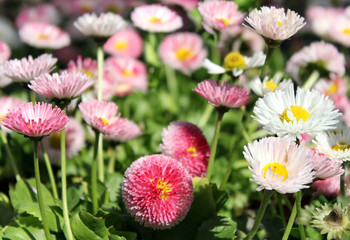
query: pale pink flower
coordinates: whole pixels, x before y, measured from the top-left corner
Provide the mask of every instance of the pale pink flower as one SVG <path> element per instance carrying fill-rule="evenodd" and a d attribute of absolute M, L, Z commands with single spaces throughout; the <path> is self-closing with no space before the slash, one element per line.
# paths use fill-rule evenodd
<path fill-rule="evenodd" d="M 40 76 L 42 74 L 51 72 L 55 67 L 57 59 L 52 57 L 52 55 L 48 54 L 43 54 L 33 60 L 33 56 L 28 56 L 28 58 L 23 58 L 19 60 L 17 59 L 9 60 L 4 63 L 5 75 L 12 79 L 12 81 L 17 82 L 28 82 L 36 77 Z"/>
<path fill-rule="evenodd" d="M 0 88 L 6 87 L 8 85 L 12 83 L 12 80 L 7 76 L 5 74 L 4 64 L 0 64 Z"/>
<path fill-rule="evenodd" d="M 89 13 L 96 9 L 99 2 L 100 1 L 92 0 L 53 0 L 53 4 L 58 7 L 59 7 L 61 13 L 66 14 L 64 15 L 70 16 L 72 15 L 77 16 L 81 15 L 85 13 Z"/>
<path fill-rule="evenodd" d="M 139 6 L 134 9 L 131 14 L 131 19 L 134 25 L 135 26 L 143 30 L 151 32 L 171 32 L 179 29 L 183 26 L 183 22 L 181 18 L 178 14 L 167 7 L 155 4 L 151 5 L 147 5 Z"/>
<path fill-rule="evenodd" d="M 336 176 L 341 175 L 344 173 L 341 162 L 329 158 L 325 155 L 317 152 L 315 148 L 310 150 L 309 155 L 314 166 L 315 176 L 315 178 L 322 179 L 324 179 Z"/>
<path fill-rule="evenodd" d="M 180 162 L 189 173 L 193 177 L 205 177 L 210 154 L 210 149 L 207 141 L 201 130 L 195 125 L 189 122 L 184 122 L 176 121 L 169 124 L 168 129 L 164 128 L 161 135 L 162 137 L 162 142 L 160 145 L 160 150 L 162 154 L 169 156 Z"/>
<path fill-rule="evenodd" d="M 226 82 L 222 84 L 220 80 L 218 82 L 214 80 L 205 80 L 199 83 L 193 91 L 195 92 L 207 100 L 209 104 L 210 104 L 217 108 L 223 107 L 228 108 L 238 108 L 247 104 L 250 100 L 250 96 L 249 91 L 245 88 L 241 86 L 237 85 L 232 85 Z"/>
<path fill-rule="evenodd" d="M 30 103 L 25 103 L 15 108 L 8 112 L 6 116 L 2 120 L 2 124 L 6 127 L 13 131 L 17 132 L 27 137 L 34 138 L 39 138 L 53 134 L 62 131 L 65 127 L 69 120 L 66 114 L 61 109 L 56 106 L 53 109 L 51 104 L 37 102 L 33 105 L 30 101 Z"/>
<path fill-rule="evenodd" d="M 65 71 L 60 74 L 56 73 L 51 75 L 47 73 L 35 78 L 34 80 L 31 80 L 27 86 L 35 92 L 51 100 L 54 99 L 64 99 L 71 100 L 78 97 L 84 92 L 96 83 L 89 77 L 87 75 L 80 72 L 69 72 Z"/>
<path fill-rule="evenodd" d="M 299 73 L 301 69 L 306 67 L 310 64 L 315 64 L 320 67 L 325 69 L 321 69 L 321 70 L 329 72 L 330 76 L 332 74 L 341 77 L 345 74 L 345 58 L 343 54 L 339 52 L 337 48 L 334 45 L 320 41 L 318 42 L 313 42 L 308 46 L 304 47 L 299 51 L 293 54 L 291 58 L 288 61 L 286 67 L 286 72 L 294 79 L 299 81 L 300 79 Z"/>
<path fill-rule="evenodd" d="M 132 139 L 139 137 L 142 133 L 140 128 L 137 124 L 130 120 L 126 119 L 125 118 L 124 128 L 119 134 L 115 135 L 105 135 L 104 138 L 105 139 L 120 142 L 126 142 Z"/>
<path fill-rule="evenodd" d="M 168 35 L 164 38 L 160 44 L 159 48 L 159 52 L 160 56 L 164 62 L 173 68 L 181 71 L 186 74 L 188 74 L 197 69 L 200 68 L 203 62 L 207 55 L 207 52 L 203 45 L 203 40 L 198 34 L 186 32 L 187 33 L 176 33 Z"/>
<path fill-rule="evenodd" d="M 143 51 L 143 41 L 140 35 L 134 30 L 130 28 L 126 29 L 121 30 L 108 39 L 106 43 L 104 44 L 103 49 L 105 52 L 110 54 L 114 56 L 118 56 L 136 58 L 140 57 Z"/>
<path fill-rule="evenodd" d="M 55 49 L 59 49 L 68 46 L 70 43 L 70 36 L 65 31 L 58 27 L 47 23 L 32 22 L 24 24 L 19 30 L 19 34 L 21 41 L 33 47 L 40 48 Z"/>
<path fill-rule="evenodd" d="M 67 71 L 71 72 L 76 71 L 81 72 L 85 74 L 91 78 L 95 80 L 97 79 L 97 61 L 90 58 L 84 58 L 84 59 L 80 56 L 79 55 L 76 61 L 71 60 L 68 64 L 68 68 Z"/>
<path fill-rule="evenodd" d="M 245 19 L 246 24 L 243 25 L 254 30 L 259 34 L 265 38 L 265 40 L 269 39 L 275 41 L 282 41 L 287 39 L 291 37 L 295 34 L 305 25 L 304 18 L 300 16 L 295 12 L 288 9 L 285 14 L 285 9 L 281 8 L 262 6 L 260 10 L 256 9 L 252 10 L 249 14 Z"/>
<path fill-rule="evenodd" d="M 7 44 L 5 42 L 1 41 L 0 42 L 0 64 L 2 64 L 7 60 L 8 60 L 11 54 L 11 50 Z"/>
<path fill-rule="evenodd" d="M 350 17 L 343 15 L 338 15 L 334 21 L 334 23 L 330 29 L 329 36 L 332 41 L 339 43 L 346 47 L 350 47 Z"/>
<path fill-rule="evenodd" d="M 66 126 L 65 132 L 66 146 L 66 154 L 67 158 L 71 158 L 79 153 L 85 145 L 85 132 L 83 127 L 80 122 L 73 118 L 69 118 L 69 122 Z M 46 151 L 49 156 L 51 162 L 57 164 L 59 163 L 61 155 L 61 147 L 60 143 L 61 137 L 60 133 L 57 133 L 43 138 L 43 143 Z"/>
<path fill-rule="evenodd" d="M 24 25 L 29 22 L 40 22 L 45 23 L 58 24 L 60 19 L 59 13 L 55 7 L 51 4 L 42 4 L 35 6 L 27 7 L 21 10 L 19 14 L 17 16 L 15 21 L 18 28 L 22 27 Z"/>
<path fill-rule="evenodd" d="M 117 112 L 119 107 L 113 102 L 102 101 L 96 100 L 89 100 L 79 104 L 79 108 L 82 114 L 82 117 L 87 124 L 94 130 L 104 134 L 113 135 L 118 135 L 123 131 L 125 123 L 125 119 L 121 119 L 119 114 Z"/>
<path fill-rule="evenodd" d="M 241 24 L 243 19 L 243 15 L 240 11 L 239 13 L 237 4 L 232 1 L 208 1 L 198 4 L 198 9 L 203 18 L 203 22 L 202 24 L 206 31 L 212 34 L 214 33 L 214 29 L 220 31 L 234 27 Z"/>
<path fill-rule="evenodd" d="M 184 219 L 191 206 L 193 199 L 193 187 L 191 177 L 182 165 L 175 160 L 169 157 L 161 155 L 151 155 L 140 158 L 132 163 L 130 167 L 125 171 L 124 178 L 122 185 L 122 197 L 128 211 L 140 224 L 155 229 L 164 229 L 172 227 Z"/>
<path fill-rule="evenodd" d="M 171 4 L 178 5 L 182 7 L 187 11 L 191 11 L 192 10 L 196 7 L 197 7 L 199 0 L 185 0 L 187 1 L 179 0 L 160 0 L 165 4 Z"/>
<path fill-rule="evenodd" d="M 6 133 L 9 133 L 10 131 L 9 129 L 3 126 L 2 125 L 2 119 L 6 117 L 8 112 L 12 109 L 13 109 L 25 103 L 25 101 L 24 100 L 8 96 L 2 96 L 4 97 L 0 97 L 0 126 L 2 130 Z"/>
<path fill-rule="evenodd" d="M 313 182 L 312 187 L 316 192 L 316 194 L 322 194 L 328 197 L 333 197 L 340 196 L 340 177 L 342 176 L 333 176 L 335 177 L 328 178 L 324 180 L 318 180 Z M 350 197 L 350 175 L 347 175 L 345 179 L 345 193 L 346 197 Z"/>

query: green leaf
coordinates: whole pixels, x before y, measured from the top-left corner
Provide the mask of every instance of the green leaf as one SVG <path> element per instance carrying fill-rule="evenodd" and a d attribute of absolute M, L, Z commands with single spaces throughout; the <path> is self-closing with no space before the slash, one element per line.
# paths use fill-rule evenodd
<path fill-rule="evenodd" d="M 14 213 L 11 206 L 8 198 L 4 193 L 0 193 L 0 227 L 2 227 L 8 224 L 13 217 L 14 217 Z"/>
<path fill-rule="evenodd" d="M 15 210 L 16 212 L 23 204 L 27 203 L 31 203 L 36 201 L 36 198 L 34 193 L 30 186 L 26 181 L 20 180 L 16 183 L 15 187 L 10 186 L 9 194 L 11 203 Z"/>
<path fill-rule="evenodd" d="M 217 211 L 221 209 L 225 204 L 228 199 L 228 194 L 224 191 L 218 189 L 216 184 L 210 184 L 213 193 L 213 197 L 216 203 L 216 209 Z"/>
<path fill-rule="evenodd" d="M 111 231 L 110 232 L 121 237 L 125 238 L 127 240 L 136 240 L 137 238 L 137 233 L 133 232 L 123 231 L 119 231 L 113 229 L 113 228 L 109 230 Z"/>
<path fill-rule="evenodd" d="M 111 203 L 112 202 L 116 202 L 118 197 L 120 194 L 121 186 L 123 179 L 123 175 L 119 173 L 112 173 L 114 174 L 109 174 L 107 179 L 106 182 L 106 186 L 109 192 L 110 196 L 109 195 Z"/>
<path fill-rule="evenodd" d="M 215 240 L 217 239 L 230 240 L 234 238 L 237 227 L 237 223 L 232 220 L 231 218 L 227 217 L 218 216 L 214 218 L 212 218 L 202 223 L 203 224 L 199 227 L 197 236 L 196 236 L 195 240 Z"/>
<path fill-rule="evenodd" d="M 128 240 L 126 238 L 115 235 L 111 235 L 104 237 L 103 240 Z"/>
<path fill-rule="evenodd" d="M 75 208 L 80 201 L 82 193 L 75 187 L 69 187 L 67 190 L 67 194 L 68 210 L 71 211 Z"/>
<path fill-rule="evenodd" d="M 318 240 L 322 240 L 323 238 L 321 233 L 317 230 L 309 226 L 306 226 L 306 231 L 307 235 L 311 238 L 309 239 Z"/>
<path fill-rule="evenodd" d="M 109 235 L 109 233 L 105 225 L 105 220 L 101 217 L 96 217 L 87 212 L 81 212 L 73 216 L 71 223 L 73 233 L 77 240 L 99 240 L 103 239 Z"/>
<path fill-rule="evenodd" d="M 146 62 L 154 66 L 160 66 L 160 61 L 158 57 L 157 50 L 156 41 L 157 43 L 156 35 L 152 33 L 148 33 L 148 35 L 145 42 L 144 43 L 144 54 Z"/>

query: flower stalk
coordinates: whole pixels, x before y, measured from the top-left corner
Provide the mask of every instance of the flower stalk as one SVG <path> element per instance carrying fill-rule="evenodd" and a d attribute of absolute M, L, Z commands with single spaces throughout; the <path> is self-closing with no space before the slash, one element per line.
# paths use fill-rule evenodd
<path fill-rule="evenodd" d="M 22 179 L 18 171 L 17 167 L 13 158 L 12 153 L 9 147 L 7 138 L 5 134 L 1 128 L 0 126 L 0 131 L 1 139 L 4 144 L 6 152 L 10 160 L 11 165 L 14 172 L 15 177 L 17 182 Z"/>
<path fill-rule="evenodd" d="M 52 190 L 52 193 L 55 199 L 59 199 L 58 193 L 56 185 L 55 179 L 51 165 L 49 157 L 47 153 L 44 145 L 42 141 L 40 141 L 40 144 L 42 151 L 45 163 L 47 169 L 50 182 Z"/>

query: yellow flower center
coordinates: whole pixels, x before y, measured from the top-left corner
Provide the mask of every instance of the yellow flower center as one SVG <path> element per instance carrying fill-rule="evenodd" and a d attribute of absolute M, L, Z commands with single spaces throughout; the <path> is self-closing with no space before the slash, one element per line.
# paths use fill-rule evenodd
<path fill-rule="evenodd" d="M 238 69 L 244 69 L 246 65 L 245 61 L 244 60 L 243 55 L 240 54 L 236 52 L 231 52 L 225 56 L 224 61 L 223 67 L 228 71 L 233 71 L 231 70 L 235 68 Z"/>
<path fill-rule="evenodd" d="M 283 23 L 279 21 L 278 20 L 278 24 L 281 28 L 283 25 Z"/>
<path fill-rule="evenodd" d="M 100 117 L 97 119 L 101 120 L 104 125 L 109 125 L 108 120 L 107 120 L 104 118 Z"/>
<path fill-rule="evenodd" d="M 5 118 L 6 118 L 7 115 L 6 114 L 2 114 L 1 116 L 0 114 L 0 125 L 2 123 L 2 119 Z"/>
<path fill-rule="evenodd" d="M 193 56 L 193 52 L 189 49 L 185 47 L 181 47 L 183 48 L 179 48 L 176 52 L 176 56 L 178 60 L 183 61 L 191 59 Z"/>
<path fill-rule="evenodd" d="M 86 69 L 80 69 L 80 73 L 81 72 L 87 75 L 88 77 L 93 78 L 94 76 L 92 72 Z"/>
<path fill-rule="evenodd" d="M 336 93 L 338 89 L 338 86 L 337 85 L 333 83 L 327 90 L 326 93 L 328 95 Z"/>
<path fill-rule="evenodd" d="M 190 156 L 193 157 L 197 157 L 198 156 L 197 151 L 197 149 L 196 148 L 191 146 L 192 147 L 190 147 L 186 150 L 189 152 L 191 152 Z"/>
<path fill-rule="evenodd" d="M 122 70 L 122 74 L 127 77 L 135 75 L 133 74 L 135 73 L 131 70 L 126 69 Z"/>
<path fill-rule="evenodd" d="M 42 33 L 38 33 L 37 35 L 36 33 L 36 39 L 39 40 L 46 40 L 50 38 L 51 37 L 47 34 Z"/>
<path fill-rule="evenodd" d="M 217 18 L 218 21 L 220 21 L 226 26 L 230 25 L 229 21 L 227 19 L 223 18 Z"/>
<path fill-rule="evenodd" d="M 49 143 L 52 148 L 59 150 L 61 145 L 60 143 L 61 135 L 60 133 L 58 133 L 51 135 L 49 138 Z"/>
<path fill-rule="evenodd" d="M 273 178 L 276 173 L 279 176 L 277 177 L 283 176 L 283 180 L 281 181 L 284 182 L 288 177 L 288 172 L 287 170 L 282 164 L 278 163 L 269 163 L 263 168 L 264 172 L 264 178 L 266 178 L 266 174 L 268 169 L 270 168 L 273 174 L 272 177 Z"/>
<path fill-rule="evenodd" d="M 304 122 L 310 117 L 310 115 L 307 110 L 306 110 L 302 107 L 297 105 L 293 105 L 289 108 L 287 108 L 285 109 L 280 117 L 280 118 L 282 122 L 286 121 L 288 122 L 293 121 L 288 118 L 287 113 L 289 111 L 291 111 L 294 117 L 296 118 L 297 122 L 298 123 L 301 118 Z"/>
<path fill-rule="evenodd" d="M 167 199 L 168 198 L 170 194 L 171 188 L 170 183 L 169 185 L 167 181 L 163 181 L 162 179 L 157 179 L 156 181 L 153 179 L 151 179 L 151 183 L 155 186 L 157 195 L 163 200 Z"/>
<path fill-rule="evenodd" d="M 276 89 L 274 88 L 278 88 L 278 85 L 272 81 L 266 81 L 265 86 L 266 90 L 270 91 L 271 92 L 272 92 Z"/>
<path fill-rule="evenodd" d="M 333 150 L 338 151 L 344 151 L 350 148 L 350 145 L 348 143 L 344 142 L 340 141 L 342 142 L 337 142 L 337 144 L 333 145 L 332 148 Z"/>
<path fill-rule="evenodd" d="M 343 30 L 344 35 L 345 34 L 350 35 L 350 27 L 346 28 Z"/>
<path fill-rule="evenodd" d="M 149 19 L 149 23 L 154 24 L 162 24 L 163 22 L 161 21 L 163 20 L 158 17 L 154 16 Z"/>
<path fill-rule="evenodd" d="M 126 50 L 128 46 L 128 43 L 125 41 L 117 41 L 115 44 L 115 49 L 118 50 Z"/>

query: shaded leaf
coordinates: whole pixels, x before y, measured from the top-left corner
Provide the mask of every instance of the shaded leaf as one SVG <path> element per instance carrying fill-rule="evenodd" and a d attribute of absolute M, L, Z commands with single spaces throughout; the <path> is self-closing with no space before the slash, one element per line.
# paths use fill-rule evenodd
<path fill-rule="evenodd" d="M 227 217 L 218 216 L 214 218 L 212 218 L 202 223 L 203 224 L 199 227 L 197 236 L 196 236 L 195 240 L 215 240 L 217 239 L 230 240 L 234 238 L 237 227 L 237 223 L 232 220 L 231 218 Z"/>

